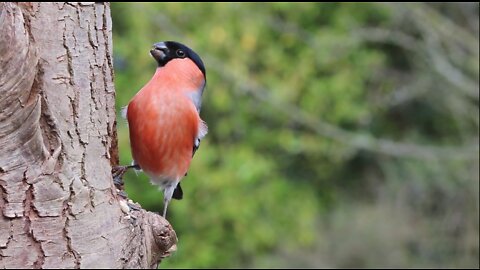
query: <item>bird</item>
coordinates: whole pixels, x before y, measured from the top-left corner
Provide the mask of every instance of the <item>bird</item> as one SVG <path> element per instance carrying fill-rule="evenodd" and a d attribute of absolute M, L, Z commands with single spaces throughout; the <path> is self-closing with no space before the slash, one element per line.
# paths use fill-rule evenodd
<path fill-rule="evenodd" d="M 136 94 L 124 109 L 122 113 L 127 120 L 133 161 L 131 166 L 124 166 L 121 175 L 131 168 L 141 170 L 148 175 L 152 183 L 159 186 L 164 194 L 164 200 L 163 217 L 166 217 L 168 205 L 172 199 L 183 199 L 183 193 L 180 182 L 187 173 L 193 157 L 198 149 L 201 141 L 208 131 L 207 124 L 201 119 L 200 114 L 202 103 L 202 96 L 206 86 L 206 71 L 205 66 L 199 55 L 184 44 L 174 41 L 162 41 L 154 44 L 150 51 L 150 55 L 156 60 L 157 67 L 153 76 Z"/>

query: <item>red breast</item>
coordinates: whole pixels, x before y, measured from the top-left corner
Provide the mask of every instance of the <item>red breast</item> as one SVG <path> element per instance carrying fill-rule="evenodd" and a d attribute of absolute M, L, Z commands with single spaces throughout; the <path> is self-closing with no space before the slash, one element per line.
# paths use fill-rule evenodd
<path fill-rule="evenodd" d="M 187 171 L 191 160 L 194 141 L 199 129 L 200 117 L 194 104 L 188 97 L 189 91 L 196 91 L 204 86 L 204 75 L 190 59 L 173 59 L 166 65 L 158 69 L 153 77 L 135 96 L 128 105 L 127 117 L 129 125 L 130 137 L 133 158 L 147 174 L 153 177 L 176 179 L 181 179 Z"/>

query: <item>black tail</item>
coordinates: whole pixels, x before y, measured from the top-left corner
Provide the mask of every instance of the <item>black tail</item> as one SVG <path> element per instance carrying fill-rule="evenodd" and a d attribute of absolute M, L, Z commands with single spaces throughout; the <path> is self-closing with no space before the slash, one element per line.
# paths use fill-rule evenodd
<path fill-rule="evenodd" d="M 181 200 L 183 197 L 183 193 L 182 189 L 180 185 L 180 184 L 179 182 L 175 189 L 172 196 L 173 199 Z"/>

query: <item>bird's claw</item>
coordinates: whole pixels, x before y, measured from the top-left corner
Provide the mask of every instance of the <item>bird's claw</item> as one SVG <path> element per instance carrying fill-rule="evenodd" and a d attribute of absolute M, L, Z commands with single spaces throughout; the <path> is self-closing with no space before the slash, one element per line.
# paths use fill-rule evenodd
<path fill-rule="evenodd" d="M 115 185 L 116 186 L 120 186 L 120 187 L 124 185 L 123 178 L 123 176 L 126 172 L 128 168 L 125 166 L 115 166 L 114 168 L 113 166 L 112 173 L 113 181 Z"/>

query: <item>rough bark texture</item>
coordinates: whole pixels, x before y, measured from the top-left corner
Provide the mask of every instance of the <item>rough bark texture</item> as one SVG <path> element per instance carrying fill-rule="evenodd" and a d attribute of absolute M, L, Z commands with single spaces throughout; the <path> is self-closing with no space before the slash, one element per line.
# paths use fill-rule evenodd
<path fill-rule="evenodd" d="M 142 268 L 155 267 L 159 259 L 169 254 L 169 250 L 175 248 L 176 236 L 168 222 L 158 215 L 143 210 L 124 213 L 112 182 L 111 166 L 118 163 L 116 143 L 115 118 L 115 95 L 113 81 L 111 20 L 109 4 L 100 3 L 34 3 L 28 4 L 0 3 L 0 259 L 0 268 Z"/>

